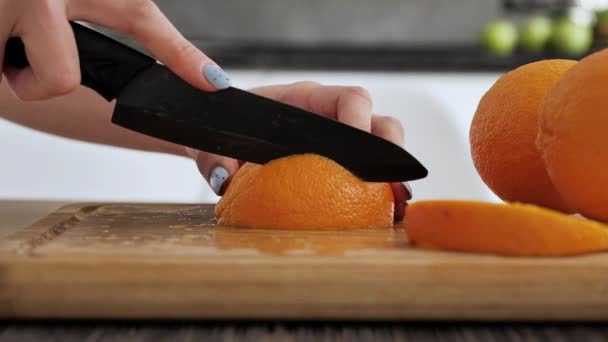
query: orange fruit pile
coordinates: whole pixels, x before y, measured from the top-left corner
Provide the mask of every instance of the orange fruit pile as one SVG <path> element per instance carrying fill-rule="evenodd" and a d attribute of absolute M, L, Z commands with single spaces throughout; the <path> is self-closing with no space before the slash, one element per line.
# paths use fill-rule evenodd
<path fill-rule="evenodd" d="M 264 165 L 260 165 L 248 163 L 242 166 L 230 182 L 224 195 L 216 207 L 215 213 L 219 224 L 255 228 L 282 229 L 347 229 L 393 227 L 394 199 L 389 183 L 370 183 L 362 181 L 340 165 L 329 159 L 317 155 L 305 154 L 276 159 Z"/>
<path fill-rule="evenodd" d="M 408 205 L 406 211 L 406 226 L 408 238 L 419 247 L 457 251 L 485 253 L 514 256 L 567 256 L 608 250 L 608 231 L 603 224 L 532 205 L 520 204 L 501 204 L 466 201 L 445 200 L 441 201 L 420 201 Z"/>
<path fill-rule="evenodd" d="M 470 131 L 471 152 L 474 164 L 484 182 L 503 200 L 530 203 L 570 213 L 580 213 L 587 217 L 603 221 L 608 221 L 608 166 L 608 135 L 606 131 L 608 120 L 605 97 L 608 90 L 608 50 L 602 50 L 577 62 L 566 60 L 546 60 L 522 66 L 502 76 L 481 99 L 473 120 Z"/>
<path fill-rule="evenodd" d="M 497 204 L 455 201 L 429 201 L 410 204 L 406 211 L 408 237 L 419 246 L 461 251 L 527 256 L 554 256 L 569 255 L 608 250 L 608 230 L 605 225 L 587 219 L 571 216 L 541 207 L 551 208 L 568 213 L 580 213 L 589 218 L 608 222 L 608 118 L 605 100 L 608 96 L 608 49 L 589 56 L 578 62 L 563 60 L 548 60 L 529 64 L 516 69 L 502 76 L 481 99 L 471 126 L 470 138 L 473 161 L 483 181 L 502 199 L 508 202 L 523 202 L 531 204 Z"/>
<path fill-rule="evenodd" d="M 544 97 L 558 81 L 563 74 L 577 63 L 569 60 L 546 60 L 525 65 L 505 74 L 493 85 L 481 99 L 470 127 L 470 135 L 471 153 L 475 167 L 482 179 L 494 193 L 504 201 L 518 201 L 535 204 L 567 212 L 572 212 L 553 185 L 545 168 L 541 155 L 536 146 L 539 107 Z"/>

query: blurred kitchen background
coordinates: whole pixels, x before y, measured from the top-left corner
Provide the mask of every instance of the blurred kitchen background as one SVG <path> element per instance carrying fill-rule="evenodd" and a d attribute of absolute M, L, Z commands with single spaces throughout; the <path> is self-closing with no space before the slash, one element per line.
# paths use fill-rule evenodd
<path fill-rule="evenodd" d="M 375 112 L 398 117 L 406 127 L 406 147 L 430 169 L 427 179 L 412 182 L 415 199 L 438 198 L 496 199 L 480 180 L 471 162 L 468 144 L 468 129 L 479 99 L 501 74 L 522 64 L 546 58 L 564 58 L 577 59 L 608 45 L 608 0 L 346 0 L 156 0 L 157 4 L 184 34 L 228 71 L 238 87 L 248 88 L 262 85 L 312 80 L 327 84 L 358 85 L 368 88 L 374 99 Z M 0 198 L 113 201 L 214 202 L 217 198 L 203 181 L 192 161 L 176 157 L 132 151 L 71 141 L 28 130 L 0 119 Z M 105 32 L 136 47 L 136 43 L 124 37 Z"/>

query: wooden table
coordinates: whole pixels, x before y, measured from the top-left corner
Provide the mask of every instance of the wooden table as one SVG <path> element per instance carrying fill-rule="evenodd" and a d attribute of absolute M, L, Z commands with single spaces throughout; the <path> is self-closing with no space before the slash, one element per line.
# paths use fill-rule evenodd
<path fill-rule="evenodd" d="M 231 322 L 226 321 L 188 322 L 162 322 L 158 321 L 138 322 L 99 322 L 85 321 L 77 322 L 5 321 L 0 323 L 0 341 L 70 341 L 159 340 L 183 341 L 206 340 L 275 340 L 279 341 L 288 340 L 298 341 L 335 340 L 351 341 L 358 340 L 432 341 L 436 340 L 455 341 L 521 341 L 525 340 L 540 341 L 551 340 L 570 341 L 608 340 L 608 325 L 600 324 L 588 324 L 583 322 L 567 324 L 537 323 L 486 323 L 410 322 L 406 323 L 392 322 L 358 323 L 338 322 Z M 17 228 L 29 225 L 65 204 L 57 202 L 0 201 L 0 239 L 9 234 Z"/>

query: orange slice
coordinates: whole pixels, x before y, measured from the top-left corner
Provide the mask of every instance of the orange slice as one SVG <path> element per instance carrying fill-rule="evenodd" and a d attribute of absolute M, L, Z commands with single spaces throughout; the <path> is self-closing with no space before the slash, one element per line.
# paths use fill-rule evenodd
<path fill-rule="evenodd" d="M 608 250 L 608 231 L 605 225 L 586 219 L 569 215 L 527 204 L 499 204 L 468 201 L 447 200 L 418 201 L 408 205 L 406 211 L 406 227 L 409 239 L 416 245 L 425 248 L 516 256 L 567 256 Z"/>

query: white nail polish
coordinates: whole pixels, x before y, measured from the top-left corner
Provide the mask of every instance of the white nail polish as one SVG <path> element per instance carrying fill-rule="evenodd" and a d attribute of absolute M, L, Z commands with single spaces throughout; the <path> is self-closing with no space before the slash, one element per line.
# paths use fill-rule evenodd
<path fill-rule="evenodd" d="M 211 172 L 209 178 L 209 183 L 213 191 L 218 195 L 219 195 L 222 188 L 222 186 L 228 178 L 229 174 L 226 168 L 220 166 L 216 166 Z"/>

